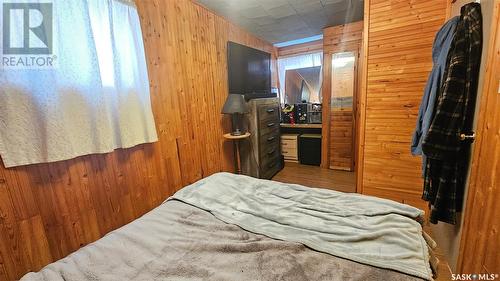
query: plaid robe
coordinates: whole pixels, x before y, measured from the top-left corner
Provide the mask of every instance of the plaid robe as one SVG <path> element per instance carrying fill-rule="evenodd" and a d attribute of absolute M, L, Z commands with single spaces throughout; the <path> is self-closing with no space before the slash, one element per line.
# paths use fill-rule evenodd
<path fill-rule="evenodd" d="M 460 133 L 471 134 L 473 129 L 473 121 L 474 115 L 482 48 L 482 18 L 480 4 L 476 3 L 471 3 L 462 7 L 460 19 L 448 56 L 447 67 L 444 76 L 444 81 L 437 100 L 431 125 L 422 145 L 424 155 L 428 158 L 425 173 L 423 199 L 429 202 L 431 208 L 430 220 L 433 224 L 439 221 L 456 224 L 456 212 L 461 212 L 465 186 L 465 180 L 468 172 L 471 141 L 460 141 Z"/>

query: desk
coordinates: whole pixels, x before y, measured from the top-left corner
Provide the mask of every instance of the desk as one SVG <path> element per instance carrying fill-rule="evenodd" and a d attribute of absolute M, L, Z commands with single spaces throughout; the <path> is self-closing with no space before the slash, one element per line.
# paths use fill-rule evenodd
<path fill-rule="evenodd" d="M 321 161 L 321 144 L 322 124 L 294 124 L 280 123 L 281 130 L 281 134 L 290 135 L 295 135 L 314 136 L 314 139 L 308 138 L 296 137 L 295 140 L 296 145 L 292 145 L 295 149 L 282 149 L 288 156 L 293 154 L 294 155 L 298 154 L 298 159 L 297 159 L 300 163 L 311 164 L 315 165 Z M 304 158 L 303 156 L 309 154 L 314 157 Z M 288 161 L 296 161 L 295 159 L 291 160 Z M 283 138 L 282 140 L 282 146 L 283 144 Z M 319 144 L 317 143 L 319 138 Z M 292 146 L 289 143 L 288 146 Z"/>
<path fill-rule="evenodd" d="M 322 124 L 294 124 L 282 123 L 280 124 L 281 128 L 303 128 L 320 129 L 322 128 Z"/>
<path fill-rule="evenodd" d="M 281 123 L 280 125 L 281 129 L 281 133 L 286 134 L 321 134 L 322 130 L 322 124 L 293 124 Z"/>

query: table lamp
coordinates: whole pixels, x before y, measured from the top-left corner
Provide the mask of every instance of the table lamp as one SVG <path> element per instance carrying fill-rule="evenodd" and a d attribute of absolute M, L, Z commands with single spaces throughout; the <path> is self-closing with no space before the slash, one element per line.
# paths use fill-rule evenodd
<path fill-rule="evenodd" d="M 235 94 L 229 94 L 222 109 L 223 114 L 232 114 L 232 124 L 233 132 L 230 134 L 234 136 L 239 136 L 244 134 L 246 132 L 242 132 L 241 119 L 242 115 L 249 112 L 249 109 L 243 95 Z"/>

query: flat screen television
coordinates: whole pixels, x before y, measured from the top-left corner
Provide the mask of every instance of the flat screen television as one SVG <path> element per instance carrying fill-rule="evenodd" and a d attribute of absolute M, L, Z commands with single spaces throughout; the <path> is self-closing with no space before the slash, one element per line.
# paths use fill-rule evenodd
<path fill-rule="evenodd" d="M 228 74 L 229 94 L 243 94 L 247 100 L 257 98 L 263 98 L 277 96 L 271 93 L 271 55 L 268 53 L 229 41 L 227 46 L 228 52 Z"/>

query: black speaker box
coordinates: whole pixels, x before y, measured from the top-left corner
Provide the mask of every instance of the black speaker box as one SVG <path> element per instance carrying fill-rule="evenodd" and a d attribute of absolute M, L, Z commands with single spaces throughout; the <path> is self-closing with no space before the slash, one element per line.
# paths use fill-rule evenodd
<path fill-rule="evenodd" d="M 299 104 L 295 104 L 295 122 L 299 124 L 303 124 L 308 123 L 307 110 L 308 108 L 306 103 L 301 103 Z"/>
<path fill-rule="evenodd" d="M 300 163 L 302 164 L 320 166 L 321 162 L 321 135 L 317 134 L 302 134 L 299 138 L 299 155 Z"/>

